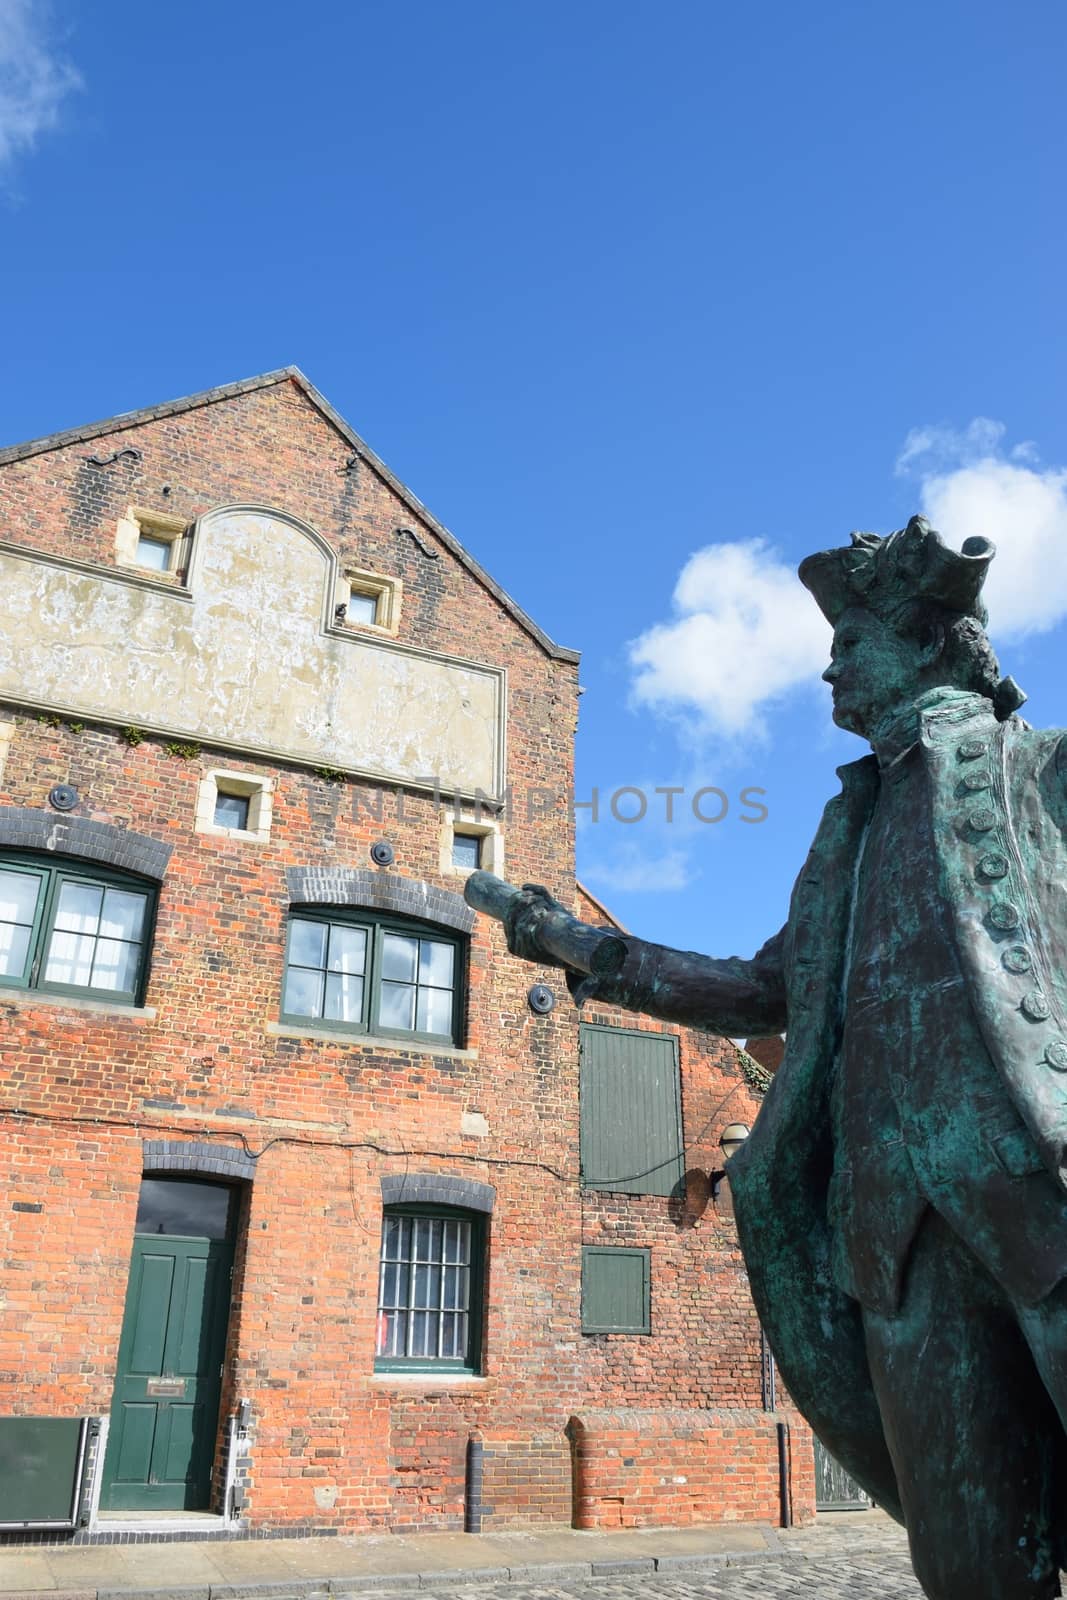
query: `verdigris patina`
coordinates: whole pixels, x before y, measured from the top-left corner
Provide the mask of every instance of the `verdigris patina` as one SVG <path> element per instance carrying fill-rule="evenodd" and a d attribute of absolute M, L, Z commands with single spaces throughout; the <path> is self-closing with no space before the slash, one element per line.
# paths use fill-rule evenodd
<path fill-rule="evenodd" d="M 799 575 L 835 629 L 829 668 L 837 723 L 869 740 L 874 753 L 839 770 L 843 792 L 830 802 L 795 888 L 786 925 L 752 960 L 717 960 L 632 939 L 618 971 L 572 977 L 573 989 L 653 1016 L 733 1036 L 786 1031 L 787 1051 L 748 1141 L 728 1167 L 736 1217 L 756 1304 L 793 1397 L 829 1449 L 884 1507 L 906 1523 L 915 1570 L 930 1600 L 1039 1600 L 1058 1593 L 1067 1524 L 1067 733 L 1033 730 L 1015 714 L 1024 696 L 1000 671 L 986 636 L 981 587 L 994 551 L 988 540 L 969 539 L 957 554 L 920 517 L 887 538 L 854 534 L 851 545 L 808 557 Z M 511 949 L 526 958 L 566 965 L 539 940 L 539 927 L 560 908 L 531 886 L 511 902 L 505 918 Z"/>

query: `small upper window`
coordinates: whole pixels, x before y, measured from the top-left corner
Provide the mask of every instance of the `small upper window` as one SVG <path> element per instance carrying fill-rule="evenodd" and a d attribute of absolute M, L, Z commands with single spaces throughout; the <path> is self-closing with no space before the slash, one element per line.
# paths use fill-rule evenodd
<path fill-rule="evenodd" d="M 452 863 L 455 868 L 464 871 L 472 871 L 481 867 L 482 843 L 482 836 L 458 833 L 453 835 Z"/>
<path fill-rule="evenodd" d="M 471 816 L 448 807 L 442 807 L 439 841 L 440 872 L 452 876 L 481 869 L 504 876 L 504 838 L 499 822 L 488 816 L 483 808 L 474 806 Z"/>
<path fill-rule="evenodd" d="M 333 621 L 341 626 L 370 627 L 396 635 L 398 628 L 402 586 L 400 580 L 361 569 L 347 568 L 338 577 L 335 591 Z"/>
<path fill-rule="evenodd" d="M 269 839 L 272 815 L 273 779 L 246 772 L 211 769 L 201 779 L 198 795 L 195 825 L 197 831 L 243 842 L 265 842 Z"/>
<path fill-rule="evenodd" d="M 89 994 L 136 1005 L 143 987 L 153 899 L 152 891 L 120 876 L 86 870 L 74 863 L 44 865 L 30 857 L 0 860 L 0 984 L 72 994 Z"/>
<path fill-rule="evenodd" d="M 185 518 L 152 508 L 130 505 L 117 524 L 115 545 L 117 563 L 121 566 L 138 568 L 143 572 L 179 576 L 188 562 L 188 526 Z"/>
<path fill-rule="evenodd" d="M 153 570 L 165 572 L 170 570 L 172 551 L 172 542 L 141 533 L 138 539 L 136 551 L 138 565 Z"/>
<path fill-rule="evenodd" d="M 376 624 L 378 619 L 379 595 L 360 591 L 353 589 L 350 593 L 346 611 L 346 621 L 368 624 Z"/>
<path fill-rule="evenodd" d="M 214 823 L 217 827 L 247 831 L 249 823 L 250 796 L 228 793 L 217 790 L 214 811 Z"/>
<path fill-rule="evenodd" d="M 431 1040 L 458 1042 L 460 1029 L 460 941 L 416 924 L 379 922 L 367 914 L 344 918 L 302 911 L 290 919 L 282 1013 L 287 1020 L 303 1020 L 360 1031 L 414 1035 Z"/>

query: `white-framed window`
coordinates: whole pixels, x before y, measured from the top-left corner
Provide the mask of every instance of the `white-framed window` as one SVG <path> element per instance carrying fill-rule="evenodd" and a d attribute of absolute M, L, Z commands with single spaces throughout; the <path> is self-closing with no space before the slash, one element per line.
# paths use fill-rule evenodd
<path fill-rule="evenodd" d="M 187 566 L 187 522 L 184 518 L 154 509 L 131 505 L 118 523 L 116 533 L 116 564 L 135 568 L 147 574 L 177 575 Z"/>
<path fill-rule="evenodd" d="M 335 595 L 334 621 L 340 627 L 371 628 L 395 635 L 398 630 L 402 585 L 400 580 L 354 567 L 345 567 L 338 580 Z"/>
<path fill-rule="evenodd" d="M 220 837 L 265 841 L 269 838 L 272 815 L 273 779 L 245 772 L 212 769 L 203 776 L 199 788 L 195 823 L 196 831 Z"/>

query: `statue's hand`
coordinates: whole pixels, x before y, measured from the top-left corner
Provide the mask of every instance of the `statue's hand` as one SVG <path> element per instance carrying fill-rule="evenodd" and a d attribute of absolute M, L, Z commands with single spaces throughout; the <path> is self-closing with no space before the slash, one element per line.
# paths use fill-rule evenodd
<path fill-rule="evenodd" d="M 556 966 L 563 965 L 545 946 L 541 938 L 546 922 L 560 912 L 566 914 L 566 910 L 542 885 L 526 884 L 514 896 L 508 905 L 503 921 L 508 947 L 512 954 L 531 962 Z"/>
<path fill-rule="evenodd" d="M 581 923 L 541 885 L 527 884 L 518 890 L 489 872 L 477 871 L 470 873 L 463 890 L 467 904 L 503 922 L 510 952 L 530 962 L 603 975 L 619 971 L 626 959 L 627 943 L 613 932 Z"/>

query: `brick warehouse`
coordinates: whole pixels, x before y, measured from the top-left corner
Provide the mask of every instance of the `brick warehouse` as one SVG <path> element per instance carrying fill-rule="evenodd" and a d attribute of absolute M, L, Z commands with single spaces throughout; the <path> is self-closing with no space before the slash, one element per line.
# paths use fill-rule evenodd
<path fill-rule="evenodd" d="M 461 888 L 473 865 L 544 884 L 591 922 L 609 920 L 591 896 L 575 896 L 572 782 L 578 655 L 553 644 L 422 507 L 294 368 L 0 452 L 0 992 L 5 1200 L 0 1209 L 0 1522 L 8 1537 L 105 1538 L 463 1528 L 543 1521 L 590 1527 L 779 1518 L 784 1493 L 800 1521 L 814 1511 L 810 1435 L 793 1411 L 773 1408 L 726 1195 L 709 1194 L 723 1127 L 756 1115 L 760 1072 L 731 1044 L 587 1004 L 580 1019 L 559 974 L 509 957 L 497 925 L 468 911 Z M 530 1004 L 534 981 L 554 990 L 549 1012 Z"/>

